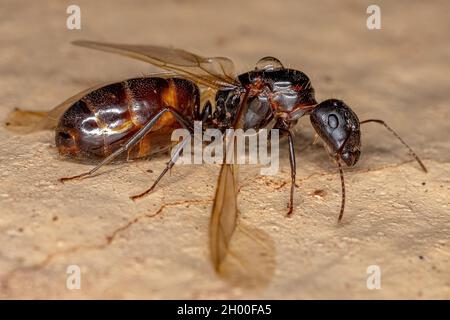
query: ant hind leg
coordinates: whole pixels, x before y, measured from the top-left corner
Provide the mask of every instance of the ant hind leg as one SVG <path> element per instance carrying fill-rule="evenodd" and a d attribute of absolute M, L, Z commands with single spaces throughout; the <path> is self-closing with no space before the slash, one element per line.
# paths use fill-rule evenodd
<path fill-rule="evenodd" d="M 167 106 L 160 111 L 152 118 L 138 131 L 123 145 L 118 149 L 104 159 L 92 169 L 90 171 L 77 175 L 69 177 L 65 177 L 58 179 L 62 182 L 71 180 L 78 179 L 90 176 L 103 166 L 111 162 L 124 152 L 127 151 L 134 146 L 148 133 L 161 117 L 165 112 L 170 112 L 177 120 L 177 121 L 187 129 L 191 131 L 193 130 L 192 125 L 186 118 L 175 109 L 169 106 Z"/>

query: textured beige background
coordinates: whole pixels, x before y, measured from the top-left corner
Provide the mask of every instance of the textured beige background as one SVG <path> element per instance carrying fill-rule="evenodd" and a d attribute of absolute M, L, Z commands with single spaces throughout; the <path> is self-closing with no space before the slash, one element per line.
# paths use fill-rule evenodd
<path fill-rule="evenodd" d="M 7 298 L 335 298 L 450 298 L 450 177 L 449 74 L 450 68 L 449 21 L 449 1 L 377 1 L 382 11 L 382 30 L 370 31 L 366 28 L 366 7 L 374 1 L 289 1 L 283 4 L 273 1 L 236 1 L 233 5 L 211 1 L 117 1 L 76 1 L 82 9 L 82 31 L 70 31 L 65 28 L 66 7 L 74 1 L 0 1 L 0 121 L 15 107 L 47 110 L 78 91 L 100 82 L 131 77 L 157 70 L 143 63 L 108 54 L 71 46 L 69 41 L 81 38 L 114 42 L 172 45 L 206 55 L 225 55 L 234 59 L 240 72 L 251 69 L 260 57 L 268 55 L 279 57 L 285 65 L 302 70 L 310 76 L 319 100 L 331 97 L 344 99 L 362 119 L 372 117 L 384 119 L 402 135 L 424 160 L 430 171 L 425 175 L 403 148 L 388 132 L 374 123 L 363 127 L 363 154 L 359 164 L 346 172 L 348 202 L 343 225 L 336 226 L 340 197 L 339 177 L 320 144 L 311 145 L 313 135 L 307 118 L 300 121 L 296 140 L 298 171 L 295 215 L 289 219 L 284 217 L 288 191 L 289 169 L 285 144 L 282 151 L 282 171 L 275 177 L 259 177 L 257 167 L 242 167 L 240 203 L 246 225 L 256 227 L 271 245 L 270 258 L 276 263 L 261 285 L 251 289 L 217 277 L 209 263 L 207 230 L 218 166 L 186 166 L 175 168 L 156 192 L 135 204 L 127 197 L 147 188 L 165 164 L 167 157 L 107 167 L 103 174 L 90 179 L 63 185 L 57 182 L 58 177 L 83 172 L 88 166 L 58 159 L 51 131 L 20 137 L 0 127 L 0 297 Z M 80 265 L 82 272 L 82 289 L 71 291 L 66 288 L 66 267 L 71 264 Z M 379 264 L 382 272 L 382 290 L 366 289 L 366 267 Z M 313 196 L 316 190 L 323 190 L 322 197 Z"/>

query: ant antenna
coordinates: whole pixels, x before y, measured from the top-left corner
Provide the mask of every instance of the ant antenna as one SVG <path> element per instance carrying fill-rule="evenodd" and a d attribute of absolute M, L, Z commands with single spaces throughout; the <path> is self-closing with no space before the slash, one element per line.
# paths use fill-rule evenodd
<path fill-rule="evenodd" d="M 342 196 L 340 212 L 338 219 L 338 223 L 342 220 L 344 212 L 345 204 L 345 187 L 343 171 L 339 158 L 337 158 L 337 163 L 340 175 L 341 185 L 342 192 Z"/>
<path fill-rule="evenodd" d="M 406 146 L 411 154 L 419 164 L 424 172 L 429 172 L 423 163 L 416 154 L 403 140 L 399 135 L 382 120 L 374 119 L 369 119 L 367 120 L 361 121 L 360 124 L 371 122 L 375 122 L 383 125 L 395 136 L 396 136 L 403 145 Z"/>

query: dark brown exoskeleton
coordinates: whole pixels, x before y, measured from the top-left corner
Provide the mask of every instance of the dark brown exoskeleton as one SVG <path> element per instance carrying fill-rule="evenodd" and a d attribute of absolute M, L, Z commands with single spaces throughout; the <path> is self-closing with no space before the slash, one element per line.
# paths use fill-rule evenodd
<path fill-rule="evenodd" d="M 177 78 L 168 78 L 149 77 L 132 79 L 108 85 L 94 91 L 86 95 L 67 109 L 61 117 L 55 132 L 55 139 L 60 155 L 81 159 L 105 158 L 110 156 L 129 141 L 129 145 L 126 149 L 126 158 L 131 160 L 167 150 L 170 146 L 170 135 L 173 130 L 182 127 L 173 117 L 162 116 L 167 109 L 177 117 L 185 119 L 191 123 L 194 118 L 194 113 L 199 104 L 199 91 L 196 85 L 188 80 Z M 152 130 L 131 140 L 140 131 L 145 132 L 145 126 L 150 124 Z"/>
<path fill-rule="evenodd" d="M 52 118 L 59 117 L 55 139 L 60 154 L 80 159 L 101 159 L 98 165 L 88 172 L 78 175 L 60 179 L 64 181 L 91 175 L 104 165 L 120 157 L 131 159 L 143 157 L 166 150 L 174 145 L 170 138 L 173 130 L 183 127 L 193 133 L 194 121 L 202 121 L 204 128 L 217 128 L 223 131 L 229 128 L 260 129 L 271 125 L 288 138 L 291 172 L 291 183 L 288 216 L 293 212 L 296 166 L 292 128 L 302 116 L 309 115 L 314 129 L 323 140 L 330 154 L 336 161 L 340 173 L 342 189 L 342 201 L 338 221 L 342 219 L 345 201 L 345 188 L 341 162 L 354 167 L 360 156 L 360 125 L 369 122 L 381 123 L 405 145 L 426 172 L 425 166 L 415 154 L 397 134 L 381 120 L 368 120 L 360 122 L 357 116 L 344 102 L 334 99 L 327 100 L 317 104 L 309 78 L 303 72 L 286 68 L 275 58 L 267 57 L 260 60 L 255 70 L 236 76 L 232 61 L 223 57 L 206 58 L 181 50 L 153 46 L 123 45 L 83 41 L 76 41 L 77 45 L 121 54 L 148 62 L 172 72 L 168 74 L 133 79 L 89 89 L 71 98 L 49 113 Z M 210 246 L 213 263 L 217 271 L 226 254 L 231 237 L 236 226 L 238 211 L 236 196 L 237 188 L 235 178 L 237 168 L 232 164 L 223 163 L 219 177 L 210 224 Z M 149 189 L 130 198 L 137 199 L 151 192 L 167 171 L 175 164 L 184 144 L 180 142 L 164 170 Z"/>

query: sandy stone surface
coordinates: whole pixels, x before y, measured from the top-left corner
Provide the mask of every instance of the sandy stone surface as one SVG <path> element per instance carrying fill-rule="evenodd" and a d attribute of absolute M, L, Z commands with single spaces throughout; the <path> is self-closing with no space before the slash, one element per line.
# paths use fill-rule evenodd
<path fill-rule="evenodd" d="M 320 144 L 312 145 L 313 134 L 308 118 L 302 119 L 296 128 L 297 172 L 296 208 L 292 218 L 285 217 L 288 194 L 289 168 L 286 144 L 282 144 L 280 174 L 269 177 L 259 176 L 257 166 L 241 167 L 239 202 L 242 213 L 241 219 L 265 245 L 267 262 L 253 285 L 246 285 L 246 279 L 236 274 L 226 277 L 217 276 L 211 265 L 208 248 L 208 224 L 219 166 L 177 166 L 155 192 L 141 201 L 133 202 L 128 197 L 146 189 L 165 165 L 167 157 L 108 166 L 101 174 L 83 181 L 61 184 L 57 178 L 86 171 L 91 166 L 60 160 L 54 147 L 53 133 L 44 131 L 28 135 L 17 135 L 0 126 L 0 298 L 139 298 L 154 299 L 285 298 L 289 299 L 340 298 L 450 298 L 450 117 L 449 96 L 450 46 L 448 41 L 450 5 L 448 1 L 377 1 L 381 8 L 382 29 L 370 31 L 366 26 L 368 1 L 286 1 L 284 5 L 269 1 L 237 1 L 233 4 L 209 1 L 127 1 L 76 1 L 82 11 L 82 30 L 66 30 L 66 7 L 74 1 L 0 1 L 0 118 L 2 124 L 12 109 L 48 110 L 73 94 L 97 83 L 147 74 L 158 69 L 137 61 L 73 46 L 69 42 L 76 39 L 177 46 L 207 56 L 222 55 L 232 57 L 241 73 L 251 69 L 259 58 L 269 55 L 276 56 L 287 66 L 302 70 L 311 78 L 319 101 L 332 97 L 344 99 L 362 119 L 377 118 L 386 120 L 419 154 L 430 171 L 423 173 L 401 144 L 383 128 L 375 124 L 364 124 L 362 157 L 356 167 L 345 170 L 347 189 L 347 205 L 343 223 L 336 225 L 340 201 L 339 174 Z M 81 290 L 66 289 L 67 269 L 70 264 L 81 268 Z M 378 265 L 381 271 L 381 290 L 368 290 L 366 283 L 369 265 Z"/>

